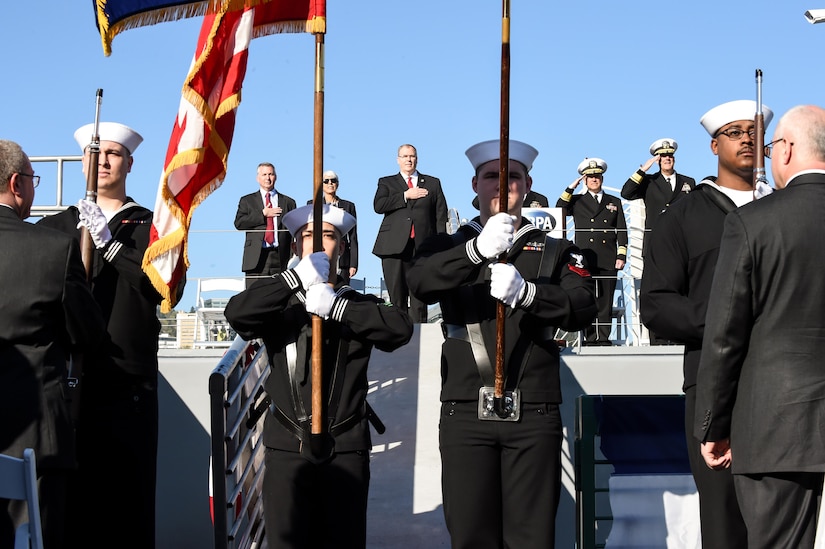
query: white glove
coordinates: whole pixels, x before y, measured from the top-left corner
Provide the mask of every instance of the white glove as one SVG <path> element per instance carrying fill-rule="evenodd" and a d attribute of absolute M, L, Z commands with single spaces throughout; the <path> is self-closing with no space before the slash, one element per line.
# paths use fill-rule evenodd
<path fill-rule="evenodd" d="M 310 313 L 321 317 L 325 319 L 329 318 L 329 314 L 336 298 L 336 294 L 330 285 L 325 283 L 311 285 L 306 291 L 305 308 Z"/>
<path fill-rule="evenodd" d="M 526 283 L 520 274 L 512 264 L 506 263 L 495 263 L 490 265 L 491 273 L 491 278 L 490 295 L 496 299 L 501 301 L 512 308 L 516 306 L 526 288 Z"/>
<path fill-rule="evenodd" d="M 754 193 L 755 198 L 758 199 L 762 198 L 774 192 L 774 189 L 770 185 L 765 182 L 761 181 L 757 181 L 755 188 Z"/>
<path fill-rule="evenodd" d="M 514 225 L 515 217 L 505 213 L 499 213 L 489 218 L 476 240 L 476 243 L 479 253 L 487 259 L 493 259 L 497 257 L 502 253 L 508 251 L 512 245 L 514 237 Z"/>
<path fill-rule="evenodd" d="M 96 248 L 102 248 L 111 240 L 112 236 L 106 218 L 98 204 L 84 199 L 80 199 L 77 205 L 79 212 L 79 222 L 76 228 L 86 227 L 92 238 Z"/>
<path fill-rule="evenodd" d="M 330 265 L 329 259 L 325 252 L 315 252 L 303 258 L 294 269 L 300 280 L 303 289 L 306 290 L 312 285 L 327 282 L 329 277 Z"/>

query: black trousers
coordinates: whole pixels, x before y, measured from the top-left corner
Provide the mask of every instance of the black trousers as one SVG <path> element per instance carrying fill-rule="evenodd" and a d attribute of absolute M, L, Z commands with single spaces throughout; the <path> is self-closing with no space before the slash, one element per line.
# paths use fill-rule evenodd
<path fill-rule="evenodd" d="M 402 310 L 408 312 L 413 322 L 418 323 L 427 323 L 427 305 L 410 294 L 406 279 L 406 274 L 411 264 L 414 253 L 414 239 L 409 239 L 406 248 L 400 255 L 381 258 L 385 282 L 391 303 Z"/>
<path fill-rule="evenodd" d="M 523 404 L 521 421 L 516 422 L 482 421 L 477 418 L 477 402 L 442 402 L 439 434 L 442 463 L 442 487 L 445 518 L 453 549 L 547 549 L 555 546 L 555 519 L 560 497 L 562 426 L 558 404 Z"/>
<path fill-rule="evenodd" d="M 584 329 L 585 341 L 591 343 L 596 341 L 609 343 L 612 324 L 612 318 L 613 298 L 617 283 L 616 275 L 616 271 L 610 271 L 602 270 L 594 274 L 593 282 L 595 286 L 596 299 L 598 311 L 596 322 L 585 330 Z"/>
<path fill-rule="evenodd" d="M 701 444 L 693 435 L 693 427 L 695 411 L 696 386 L 687 389 L 685 393 L 685 430 L 691 471 L 699 493 L 702 542 L 703 549 L 748 549 L 748 533 L 739 506 L 734 485 L 734 478 L 729 469 L 713 470 L 708 467 L 701 454 Z"/>
<path fill-rule="evenodd" d="M 330 462 L 318 465 L 308 462 L 299 453 L 267 448 L 265 454 L 265 470 L 263 484 L 264 517 L 268 547 L 283 549 L 364 549 L 366 545 L 366 511 L 370 476 L 368 451 L 347 452 L 337 453 Z"/>
<path fill-rule="evenodd" d="M 780 548 L 811 549 L 814 545 L 817 523 L 817 517 L 823 484 L 823 472 L 792 472 L 754 475 L 734 474 L 734 481 L 742 512 L 748 531 L 750 549 L 769 549 Z"/>
<path fill-rule="evenodd" d="M 150 549 L 155 547 L 155 513 L 158 431 L 158 397 L 157 378 L 145 378 L 118 372 L 90 372 L 83 376 L 80 417 L 77 432 L 78 471 L 70 481 L 69 504 L 66 523 L 68 547 L 88 547 L 94 545 L 94 540 L 115 540 L 114 545 L 124 548 Z"/>

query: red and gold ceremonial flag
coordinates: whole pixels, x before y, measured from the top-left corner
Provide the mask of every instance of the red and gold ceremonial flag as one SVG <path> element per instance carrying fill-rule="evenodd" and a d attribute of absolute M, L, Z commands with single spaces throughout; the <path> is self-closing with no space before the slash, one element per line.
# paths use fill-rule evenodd
<path fill-rule="evenodd" d="M 235 10 L 231 0 L 227 0 L 219 12 L 205 15 L 194 58 L 183 86 L 182 97 L 167 152 L 156 200 L 149 244 L 143 259 L 143 269 L 163 298 L 162 311 L 167 312 L 176 305 L 182 294 L 188 262 L 187 241 L 192 214 L 196 207 L 223 182 L 234 131 L 236 110 L 241 100 L 241 89 L 247 65 L 248 47 L 251 38 L 276 32 L 325 31 L 325 0 L 277 0 Z"/>
<path fill-rule="evenodd" d="M 96 23 L 100 34 L 105 55 L 110 56 L 113 38 L 121 32 L 132 28 L 224 11 L 242 10 L 267 3 L 275 4 L 279 12 L 277 22 L 272 29 L 260 33 L 256 31 L 254 37 L 277 32 L 296 32 L 325 33 L 325 1 L 287 0 L 198 0 L 193 1 L 179 0 L 92 0 Z"/>

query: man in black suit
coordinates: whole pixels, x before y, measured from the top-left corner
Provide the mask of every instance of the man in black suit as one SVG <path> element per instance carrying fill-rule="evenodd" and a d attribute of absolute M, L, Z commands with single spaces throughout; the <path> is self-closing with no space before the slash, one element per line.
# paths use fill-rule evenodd
<path fill-rule="evenodd" d="M 353 226 L 351 230 L 343 236 L 345 247 L 338 259 L 338 274 L 344 279 L 345 283 L 349 283 L 350 279 L 356 274 L 358 267 L 358 247 L 357 226 Z M 333 170 L 325 170 L 322 176 L 323 198 L 325 203 L 341 208 L 355 218 L 357 218 L 355 203 L 340 198 L 337 194 L 340 185 L 339 176 Z M 313 200 L 309 200 L 306 204 L 311 204 Z"/>
<path fill-rule="evenodd" d="M 280 217 L 297 207 L 294 199 L 275 190 L 277 175 L 273 164 L 264 162 L 258 165 L 256 179 L 261 189 L 240 198 L 234 223 L 236 229 L 246 231 L 241 270 L 245 273 L 247 289 L 257 278 L 270 276 L 280 272 L 286 267 L 291 253 L 292 238 L 289 232 L 280 227 Z"/>
<path fill-rule="evenodd" d="M 702 453 L 708 468 L 731 469 L 751 549 L 783 547 L 813 548 L 817 525 L 818 500 L 822 493 L 825 453 L 821 424 L 825 413 L 823 356 L 825 352 L 825 276 L 825 249 L 817 239 L 822 232 L 825 203 L 825 110 L 815 106 L 798 106 L 782 116 L 764 154 L 772 157 L 771 168 L 778 191 L 727 215 L 711 291 L 698 375 L 694 434 L 702 443 Z"/>
<path fill-rule="evenodd" d="M 645 206 L 645 232 L 643 248 L 643 255 L 647 245 L 648 239 L 656 220 L 670 205 L 686 195 L 695 188 L 695 179 L 675 172 L 675 153 L 678 148 L 677 142 L 669 138 L 663 138 L 654 142 L 649 149 L 652 156 L 627 180 L 621 191 L 621 197 L 627 200 L 643 199 Z M 646 173 L 653 165 L 658 163 L 660 170 L 653 174 Z"/>
<path fill-rule="evenodd" d="M 73 428 L 67 396 L 67 359 L 70 352 L 88 353 L 100 345 L 106 332 L 103 316 L 88 287 L 78 244 L 75 240 L 56 231 L 24 222 L 29 215 L 39 177 L 35 175 L 30 161 L 17 143 L 0 139 L 0 284 L 4 289 L 0 294 L 0 421 L 0 453 L 22 458 L 24 449 L 31 448 L 35 450 L 44 543 L 46 547 L 63 547 L 68 476 L 75 465 L 75 448 Z M 15 528 L 26 521 L 25 502 L 0 501 L 0 547 L 12 547 Z"/>
<path fill-rule="evenodd" d="M 425 304 L 410 294 L 406 279 L 406 275 L 416 249 L 429 236 L 447 231 L 447 205 L 439 179 L 417 172 L 417 151 L 411 144 L 404 144 L 399 147 L 397 160 L 401 173 L 379 179 L 374 200 L 374 211 L 384 215 L 372 253 L 381 258 L 384 277 L 391 302 L 402 310 L 409 313 L 415 323 L 427 322 L 427 308 Z"/>
<path fill-rule="evenodd" d="M 691 469 L 699 494 L 702 541 L 705 549 L 747 549 L 748 538 L 729 470 L 713 471 L 706 466 L 700 452 L 700 444 L 693 436 L 693 419 L 696 401 L 696 380 L 711 286 L 717 261 L 725 216 L 736 208 L 754 200 L 753 177 L 754 116 L 757 102 L 750 100 L 726 102 L 709 110 L 700 121 L 711 138 L 711 149 L 717 156 L 717 176 L 702 180 L 696 189 L 662 214 L 648 242 L 645 270 L 641 285 L 640 304 L 641 320 L 652 330 L 663 337 L 684 345 L 684 379 L 682 389 L 685 394 L 685 429 Z M 763 105 L 765 126 L 772 120 L 772 111 Z"/>
<path fill-rule="evenodd" d="M 595 287 L 598 310 L 596 325 L 584 330 L 584 345 L 610 346 L 613 298 L 617 282 L 617 274 L 625 265 L 628 239 L 625 216 L 620 198 L 602 192 L 603 175 L 607 168 L 606 162 L 599 158 L 587 158 L 577 166 L 580 177 L 567 187 L 555 205 L 566 210 L 566 215 L 573 215 L 575 227 L 575 241 L 585 256 Z M 588 191 L 574 196 L 573 192 L 583 179 Z"/>

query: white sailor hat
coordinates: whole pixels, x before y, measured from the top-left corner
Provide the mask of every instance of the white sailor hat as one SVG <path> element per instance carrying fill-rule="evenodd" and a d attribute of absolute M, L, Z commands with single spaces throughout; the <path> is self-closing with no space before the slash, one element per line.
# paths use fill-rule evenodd
<path fill-rule="evenodd" d="M 111 122 L 99 122 L 99 137 L 101 141 L 110 141 L 120 143 L 132 154 L 133 154 L 144 138 L 136 131 L 122 124 Z M 76 130 L 74 134 L 75 139 L 83 151 L 87 148 L 93 138 L 94 128 L 94 124 L 87 124 Z"/>
<path fill-rule="evenodd" d="M 582 175 L 600 175 L 607 171 L 607 164 L 603 159 L 594 157 L 592 158 L 586 158 L 578 165 L 578 173 Z"/>
<path fill-rule="evenodd" d="M 500 159 L 500 140 L 496 139 L 482 142 L 476 144 L 467 149 L 465 153 L 475 170 L 485 163 Z M 509 140 L 509 156 L 511 160 L 517 161 L 526 167 L 529 173 L 535 159 L 539 153 L 535 148 L 525 143 L 514 140 Z"/>
<path fill-rule="evenodd" d="M 322 220 L 335 226 L 340 232 L 343 235 L 347 234 L 356 224 L 356 218 L 342 209 L 325 203 L 322 207 Z M 314 215 L 314 204 L 309 204 L 292 210 L 283 216 L 282 222 L 294 237 L 300 229 L 313 221 Z"/>
<path fill-rule="evenodd" d="M 655 156 L 658 155 L 673 155 L 678 148 L 678 145 L 676 141 L 670 138 L 663 138 L 653 142 L 650 147 L 650 154 Z"/>
<path fill-rule="evenodd" d="M 700 123 L 711 137 L 715 137 L 720 128 L 729 123 L 740 120 L 754 120 L 757 108 L 756 100 L 735 100 L 714 107 L 702 116 Z M 769 124 L 773 116 L 772 110 L 763 104 L 762 107 L 765 127 Z"/>

